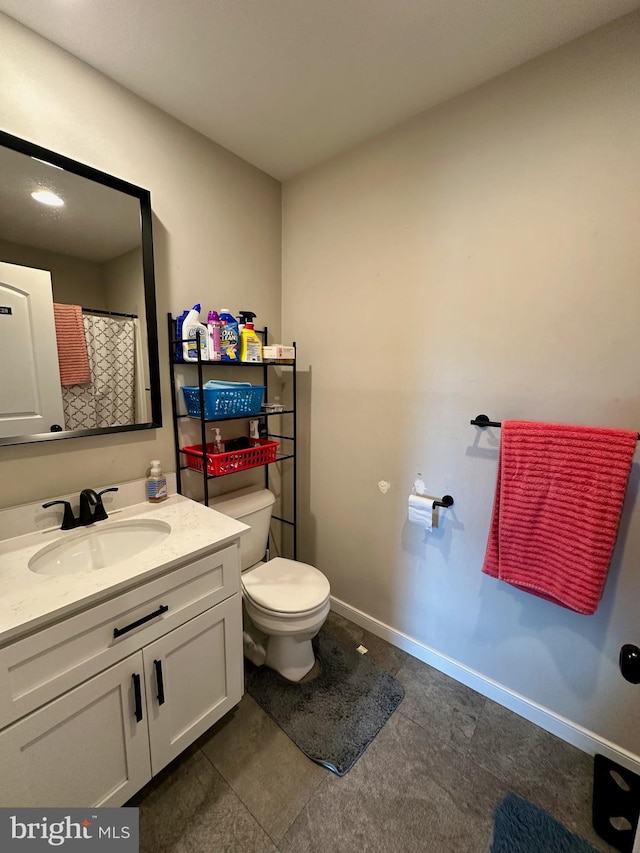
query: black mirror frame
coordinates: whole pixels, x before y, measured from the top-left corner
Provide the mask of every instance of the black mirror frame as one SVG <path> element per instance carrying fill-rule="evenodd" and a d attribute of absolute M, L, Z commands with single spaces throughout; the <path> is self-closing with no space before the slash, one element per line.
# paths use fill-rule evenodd
<path fill-rule="evenodd" d="M 131 425 L 66 431 L 0 438 L 0 446 L 4 446 L 118 433 L 162 427 L 162 413 L 156 301 L 155 296 L 155 270 L 154 266 L 151 199 L 149 191 L 38 145 L 0 130 L 0 145 L 31 157 L 47 161 L 77 175 L 119 191 L 136 198 L 140 203 L 143 274 L 145 302 L 151 407 L 151 422 Z"/>

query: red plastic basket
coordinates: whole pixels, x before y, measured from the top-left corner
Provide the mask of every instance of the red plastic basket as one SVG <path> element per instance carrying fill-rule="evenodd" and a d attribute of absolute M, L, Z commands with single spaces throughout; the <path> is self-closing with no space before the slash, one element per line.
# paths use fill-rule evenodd
<path fill-rule="evenodd" d="M 252 441 L 253 447 L 221 453 L 215 452 L 215 445 L 207 442 L 206 449 L 206 456 L 207 474 L 213 476 L 219 476 L 271 463 L 276 461 L 278 442 L 265 439 L 258 439 Z M 184 447 L 182 451 L 186 454 L 188 467 L 199 472 L 203 472 L 204 464 L 203 460 L 202 445 Z"/>

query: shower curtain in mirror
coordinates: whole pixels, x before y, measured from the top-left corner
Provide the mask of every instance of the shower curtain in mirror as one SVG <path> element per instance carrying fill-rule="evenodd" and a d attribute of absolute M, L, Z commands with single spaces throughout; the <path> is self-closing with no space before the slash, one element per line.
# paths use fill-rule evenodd
<path fill-rule="evenodd" d="M 88 429 L 136 424 L 136 332 L 134 319 L 84 314 L 83 319 L 91 377 L 90 384 L 62 386 L 63 403 L 65 415 L 65 429 Z"/>

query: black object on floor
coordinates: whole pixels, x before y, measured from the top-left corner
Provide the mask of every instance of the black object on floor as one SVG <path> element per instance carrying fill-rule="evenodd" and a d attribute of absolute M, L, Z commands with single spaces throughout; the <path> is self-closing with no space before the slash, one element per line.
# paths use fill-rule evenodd
<path fill-rule="evenodd" d="M 494 814 L 493 836 L 490 847 L 490 853 L 597 853 L 596 849 L 586 841 L 571 831 L 541 808 L 511 793 L 499 804 Z"/>
<path fill-rule="evenodd" d="M 598 835 L 622 853 L 631 853 L 634 842 L 634 837 L 640 812 L 640 776 L 599 753 L 594 756 L 594 773 L 592 814 L 593 826 Z"/>
<path fill-rule="evenodd" d="M 247 678 L 246 690 L 309 758 L 342 777 L 350 770 L 404 698 L 404 689 L 398 681 L 365 655 L 343 645 L 326 630 L 322 629 L 314 641 L 314 649 L 321 666 L 321 673 L 313 681 L 292 683 L 267 667 L 255 668 Z"/>

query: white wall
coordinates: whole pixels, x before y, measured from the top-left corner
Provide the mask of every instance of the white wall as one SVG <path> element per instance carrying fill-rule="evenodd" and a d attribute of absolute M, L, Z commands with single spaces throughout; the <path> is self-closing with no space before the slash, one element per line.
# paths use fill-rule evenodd
<path fill-rule="evenodd" d="M 86 438 L 0 448 L 0 508 L 87 487 L 144 477 L 151 458 L 161 458 L 166 470 L 175 470 L 168 381 L 166 312 L 176 314 L 200 300 L 204 309 L 223 306 L 256 311 L 259 324 L 268 324 L 277 337 L 280 329 L 281 195 L 278 182 L 181 124 L 5 16 L 0 15 L 0 125 L 2 129 L 150 190 L 154 215 L 154 238 L 164 421 L 162 430 L 99 438 Z"/>
<path fill-rule="evenodd" d="M 481 432 L 468 423 L 479 412 L 496 419 L 528 419 L 640 429 L 640 166 L 640 15 L 635 14 L 509 73 L 285 184 L 283 198 L 283 335 L 300 341 L 302 395 L 311 408 L 301 424 L 306 437 L 300 476 L 303 555 L 328 575 L 336 598 L 600 736 L 640 756 L 640 688 L 623 681 L 616 664 L 622 642 L 640 642 L 640 514 L 637 510 L 640 452 L 634 465 L 617 547 L 603 601 L 592 618 L 574 614 L 481 574 L 495 481 L 499 431 Z M 426 536 L 406 522 L 407 495 L 418 471 L 433 495 L 453 494 L 455 507 L 441 512 L 441 528 Z M 382 478 L 393 484 L 385 496 L 376 487 Z"/>
<path fill-rule="evenodd" d="M 5 262 L 48 270 L 51 274 L 51 279 L 54 302 L 84 304 L 90 307 L 104 309 L 108 308 L 102 266 L 96 262 L 0 239 L 0 257 Z"/>

